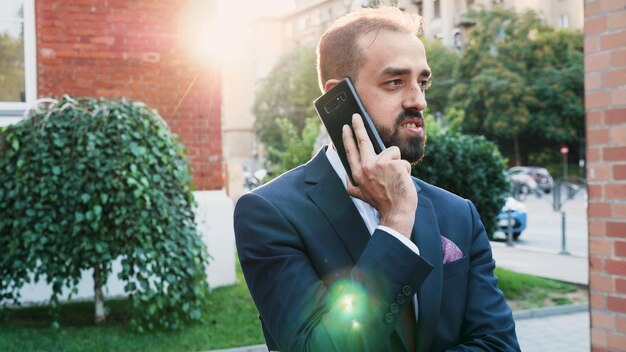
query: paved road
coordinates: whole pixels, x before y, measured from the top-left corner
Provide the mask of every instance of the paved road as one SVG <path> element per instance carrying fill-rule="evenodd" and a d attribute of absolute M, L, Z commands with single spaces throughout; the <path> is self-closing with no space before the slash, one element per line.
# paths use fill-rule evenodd
<path fill-rule="evenodd" d="M 528 224 L 526 229 L 515 244 L 523 248 L 544 250 L 550 252 L 561 252 L 561 222 L 561 213 L 557 212 L 552 209 L 552 199 L 551 195 L 547 195 L 541 198 L 530 196 L 523 201 L 528 211 Z M 567 201 L 562 208 L 566 214 L 566 247 L 569 252 L 575 255 L 587 257 L 588 251 L 587 203 L 585 193 L 580 193 L 574 199 Z"/>

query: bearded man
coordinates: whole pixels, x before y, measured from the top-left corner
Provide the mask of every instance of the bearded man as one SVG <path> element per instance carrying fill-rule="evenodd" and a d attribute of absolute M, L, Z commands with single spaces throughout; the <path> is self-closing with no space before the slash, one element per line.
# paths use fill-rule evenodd
<path fill-rule="evenodd" d="M 493 274 L 495 265 L 485 230 L 474 205 L 469 201 L 412 177 L 411 166 L 423 157 L 426 143 L 426 129 L 422 113 L 426 106 L 425 94 L 431 75 L 424 48 L 418 36 L 422 26 L 421 18 L 392 7 L 380 7 L 349 14 L 335 22 L 322 36 L 318 45 L 318 76 L 321 89 L 325 93 L 346 76 L 351 78 L 387 149 L 379 154 L 375 153 L 359 115 L 352 116 L 352 129 L 344 125 L 343 140 L 356 186 L 352 184 L 333 145 L 324 147 L 307 163 L 290 171 L 239 199 L 235 211 L 235 230 L 239 259 L 252 297 L 260 313 L 261 325 L 269 351 L 519 351 L 512 314 Z"/>

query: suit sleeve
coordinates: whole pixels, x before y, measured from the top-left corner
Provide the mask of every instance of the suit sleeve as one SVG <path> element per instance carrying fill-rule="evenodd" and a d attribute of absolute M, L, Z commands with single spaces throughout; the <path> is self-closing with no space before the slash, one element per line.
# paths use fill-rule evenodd
<path fill-rule="evenodd" d="M 472 237 L 470 257 L 470 276 L 468 285 L 466 311 L 462 327 L 460 344 L 448 351 L 520 351 L 515 331 L 515 325 L 511 311 L 506 302 L 503 293 L 497 286 L 498 279 L 493 272 L 495 264 L 486 232 L 474 205 L 468 201 L 472 219 Z"/>
<path fill-rule="evenodd" d="M 238 253 L 245 278 L 266 329 L 265 333 L 270 335 L 276 346 L 268 346 L 283 351 L 378 351 L 387 343 L 399 317 L 406 304 L 396 304 L 397 297 L 404 290 L 407 296 L 414 294 L 406 288 L 417 288 L 432 269 L 431 265 L 418 256 L 398 240 L 381 230 L 376 230 L 354 267 L 347 273 L 337 273 L 346 279 L 340 280 L 328 288 L 315 271 L 297 230 L 270 201 L 255 193 L 249 193 L 240 198 L 235 209 L 235 231 Z"/>

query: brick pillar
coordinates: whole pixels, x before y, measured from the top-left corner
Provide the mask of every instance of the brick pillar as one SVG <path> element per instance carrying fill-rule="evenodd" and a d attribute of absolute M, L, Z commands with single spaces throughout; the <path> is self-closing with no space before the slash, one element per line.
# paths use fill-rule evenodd
<path fill-rule="evenodd" d="M 587 146 L 587 171 L 589 204 L 588 208 L 591 324 L 591 346 L 593 351 L 626 351 L 626 0 L 586 0 L 584 4 L 585 16 L 585 91 Z"/>

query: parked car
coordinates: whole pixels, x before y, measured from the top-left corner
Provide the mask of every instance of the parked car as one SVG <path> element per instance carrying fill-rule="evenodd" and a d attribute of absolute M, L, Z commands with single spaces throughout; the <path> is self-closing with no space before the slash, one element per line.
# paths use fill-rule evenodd
<path fill-rule="evenodd" d="M 498 215 L 497 220 L 498 230 L 502 232 L 507 236 L 509 229 L 509 224 L 511 224 L 511 230 L 513 234 L 513 239 L 516 240 L 520 237 L 521 233 L 527 228 L 527 210 L 525 204 L 511 197 L 507 197 L 505 204 Z"/>
<path fill-rule="evenodd" d="M 537 183 L 530 175 L 523 173 L 515 173 L 513 174 L 509 174 L 509 178 L 513 186 L 512 194 L 515 199 L 523 201 L 526 197 L 528 195 L 532 193 L 536 194 L 539 189 Z"/>
<path fill-rule="evenodd" d="M 554 185 L 553 179 L 549 172 L 546 168 L 533 166 L 517 166 L 509 169 L 508 172 L 509 176 L 514 183 L 514 185 L 516 181 L 522 182 L 524 178 L 528 179 L 527 176 L 534 180 L 536 187 L 546 193 L 550 193 Z M 534 189 L 528 184 L 528 190 L 531 191 Z"/>

